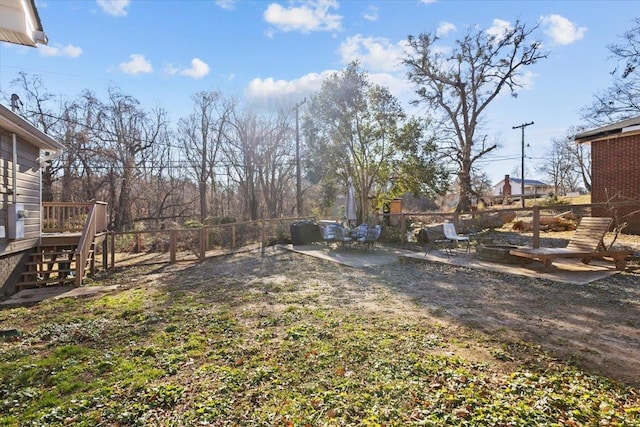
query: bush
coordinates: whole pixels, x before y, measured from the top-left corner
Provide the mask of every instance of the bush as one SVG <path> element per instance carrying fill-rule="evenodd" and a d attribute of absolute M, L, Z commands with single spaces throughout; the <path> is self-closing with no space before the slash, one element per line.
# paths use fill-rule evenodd
<path fill-rule="evenodd" d="M 194 220 L 186 220 L 183 225 L 186 228 L 200 228 L 204 225 L 198 221 Z"/>

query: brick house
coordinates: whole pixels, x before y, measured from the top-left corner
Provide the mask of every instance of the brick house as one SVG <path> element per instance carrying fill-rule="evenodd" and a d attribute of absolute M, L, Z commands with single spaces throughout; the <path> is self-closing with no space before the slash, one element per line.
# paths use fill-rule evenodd
<path fill-rule="evenodd" d="M 618 208 L 618 218 L 631 213 L 640 209 L 640 116 L 577 134 L 575 138 L 576 143 L 589 143 L 591 147 L 592 177 L 592 203 L 598 203 L 610 201 L 639 201 L 637 205 Z M 623 218 L 629 225 L 624 229 L 624 233 L 640 234 L 640 212 L 629 218 Z M 593 216 L 606 216 L 611 215 L 604 209 L 594 209 Z"/>

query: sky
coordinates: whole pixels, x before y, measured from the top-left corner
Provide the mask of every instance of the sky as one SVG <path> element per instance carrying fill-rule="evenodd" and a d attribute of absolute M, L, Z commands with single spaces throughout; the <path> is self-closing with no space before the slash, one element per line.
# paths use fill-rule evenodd
<path fill-rule="evenodd" d="M 47 90 L 62 101 L 75 99 L 85 88 L 103 96 L 111 86 L 137 98 L 147 108 L 164 107 L 174 124 L 192 111 L 192 96 L 198 92 L 216 90 L 262 109 L 269 105 L 295 104 L 319 89 L 324 78 L 357 59 L 372 82 L 386 85 L 410 114 L 425 114 L 425 110 L 409 104 L 417 97 L 401 63 L 407 36 L 436 31 L 444 45 L 450 46 L 471 27 L 492 31 L 520 21 L 530 26 L 539 25 L 537 35 L 549 57 L 524 70 L 523 85 L 516 99 L 505 93 L 494 101 L 483 120 L 491 141 L 496 141 L 500 147 L 478 164 L 495 184 L 520 166 L 522 154 L 522 132 L 512 127 L 534 122 L 525 128 L 525 178 L 545 180 L 538 168 L 544 164 L 553 139 L 564 137 L 569 127 L 583 124 L 580 111 L 591 103 L 594 93 L 610 85 L 615 64 L 606 45 L 621 42 L 622 33 L 632 27 L 632 19 L 640 15 L 640 1 L 557 1 L 349 0 L 261 1 L 239 0 L 37 0 L 36 4 L 48 43 L 35 49 L 0 42 L 0 102 L 7 105 L 10 94 L 18 90 L 12 83 L 20 71 L 41 78 Z"/>

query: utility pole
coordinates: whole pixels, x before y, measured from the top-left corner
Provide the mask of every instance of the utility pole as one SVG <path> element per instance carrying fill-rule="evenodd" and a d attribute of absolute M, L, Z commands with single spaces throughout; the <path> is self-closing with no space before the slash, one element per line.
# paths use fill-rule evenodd
<path fill-rule="evenodd" d="M 525 127 L 529 126 L 534 124 L 533 120 L 532 122 L 522 124 L 518 126 L 514 126 L 511 128 L 516 129 L 521 128 L 522 134 L 522 146 L 521 169 L 521 195 L 522 207 L 525 208 L 525 193 L 524 188 L 525 190 L 524 175 L 524 157 L 525 159 L 524 151 L 524 147 L 525 147 L 524 143 Z"/>
<path fill-rule="evenodd" d="M 306 96 L 302 101 L 298 102 L 295 106 L 296 136 L 296 205 L 297 215 L 299 218 L 302 214 L 302 208 L 303 200 L 302 202 L 301 181 L 300 154 L 299 127 L 299 109 L 306 101 Z"/>

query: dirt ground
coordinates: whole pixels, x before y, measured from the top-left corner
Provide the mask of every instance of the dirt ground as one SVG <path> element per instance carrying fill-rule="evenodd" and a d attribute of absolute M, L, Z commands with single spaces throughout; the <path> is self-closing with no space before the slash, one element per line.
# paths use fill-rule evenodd
<path fill-rule="evenodd" d="M 160 269 L 153 280 L 168 282 L 199 292 L 216 292 L 220 295 L 258 292 L 274 295 L 268 304 L 263 298 L 249 299 L 238 309 L 263 311 L 284 310 L 289 304 L 300 304 L 310 307 L 337 307 L 372 316 L 390 316 L 420 319 L 477 334 L 494 343 L 520 343 L 537 346 L 553 357 L 571 362 L 584 370 L 636 386 L 640 384 L 640 270 L 636 264 L 611 277 L 584 285 L 574 285 L 434 263 L 389 265 L 358 269 L 274 248 L 263 257 L 256 251 L 208 260 L 200 264 L 181 264 Z M 455 352 L 464 352 L 464 358 L 488 359 L 480 347 L 459 346 Z M 560 246 L 567 243 L 561 234 L 552 238 L 544 236 L 543 245 Z M 636 237 L 619 242 L 640 251 L 640 243 Z"/>

